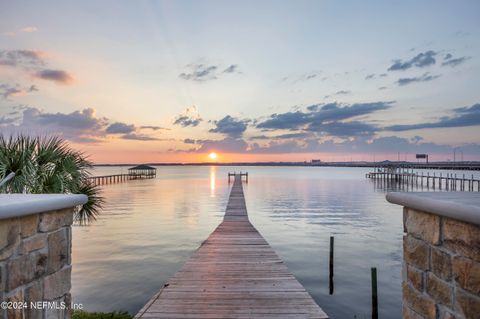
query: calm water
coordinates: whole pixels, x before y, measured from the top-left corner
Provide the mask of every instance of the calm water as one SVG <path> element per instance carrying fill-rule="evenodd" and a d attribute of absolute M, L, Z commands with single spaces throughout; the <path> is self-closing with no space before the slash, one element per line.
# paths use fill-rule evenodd
<path fill-rule="evenodd" d="M 367 318 L 371 316 L 370 267 L 377 267 L 380 318 L 401 318 L 402 208 L 385 201 L 385 187 L 364 178 L 368 168 L 280 167 L 213 167 L 201 166 L 179 167 L 158 167 L 156 179 L 132 181 L 104 186 L 103 194 L 107 201 L 101 217 L 91 226 L 73 228 L 73 254 L 72 295 L 76 303 L 82 303 L 87 311 L 127 310 L 134 315 L 183 264 L 191 254 L 221 221 L 229 193 L 227 171 L 249 170 L 250 180 L 244 188 L 250 220 L 263 235 L 317 302 L 333 318 Z M 334 294 L 329 296 L 329 249 L 329 238 L 335 235 L 335 259 Z M 118 173 L 127 169 L 119 167 L 96 168 L 95 174 Z"/>

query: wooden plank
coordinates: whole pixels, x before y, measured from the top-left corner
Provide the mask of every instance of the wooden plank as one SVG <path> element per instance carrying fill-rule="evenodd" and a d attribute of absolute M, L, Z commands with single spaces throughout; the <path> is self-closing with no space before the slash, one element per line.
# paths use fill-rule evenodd
<path fill-rule="evenodd" d="M 286 266 L 267 242 L 249 221 L 242 187 L 241 176 L 236 174 L 223 221 L 183 266 L 164 286 L 138 313 L 134 318 L 282 318 L 316 318 L 323 319 L 328 317 L 315 302 L 304 288 L 289 271 Z"/>

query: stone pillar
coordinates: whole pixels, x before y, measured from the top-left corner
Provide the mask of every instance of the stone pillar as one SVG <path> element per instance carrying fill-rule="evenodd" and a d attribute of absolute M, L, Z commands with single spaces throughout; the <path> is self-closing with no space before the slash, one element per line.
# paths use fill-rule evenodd
<path fill-rule="evenodd" d="M 10 304 L 7 310 L 4 303 L 0 310 L 0 319 L 23 318 L 55 318 L 64 319 L 70 317 L 71 257 L 71 227 L 73 219 L 73 208 L 65 208 L 63 209 L 4 219 L 0 219 L 0 302 L 15 303 L 17 305 Z M 49 304 L 40 304 L 47 301 Z"/>
<path fill-rule="evenodd" d="M 427 319 L 448 318 L 480 318 L 480 226 L 467 222 L 407 207 L 404 207 L 404 228 L 403 251 L 404 255 L 403 266 L 403 318 Z"/>

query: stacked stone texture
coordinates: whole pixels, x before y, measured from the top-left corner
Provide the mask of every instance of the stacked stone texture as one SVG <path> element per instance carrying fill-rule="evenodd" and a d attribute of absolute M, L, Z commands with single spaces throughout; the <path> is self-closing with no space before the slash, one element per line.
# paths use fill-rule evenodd
<path fill-rule="evenodd" d="M 0 301 L 5 302 L 26 302 L 24 309 L 0 309 L 0 319 L 25 318 L 36 318 L 40 319 L 53 318 L 65 319 L 70 317 L 70 309 L 71 265 L 71 227 L 73 216 L 73 207 L 62 210 L 48 212 L 21 217 L 0 220 Z M 43 302 L 46 301 L 53 302 L 61 308 L 62 302 L 69 307 L 65 309 L 53 309 L 57 307 L 40 306 L 41 310 L 32 309 L 31 302 Z"/>
<path fill-rule="evenodd" d="M 435 319 L 460 318 L 480 319 L 480 226 L 467 223 L 457 220 L 419 211 L 404 207 L 404 229 L 405 235 L 403 241 L 404 254 L 403 271 L 403 318 L 422 318 Z"/>

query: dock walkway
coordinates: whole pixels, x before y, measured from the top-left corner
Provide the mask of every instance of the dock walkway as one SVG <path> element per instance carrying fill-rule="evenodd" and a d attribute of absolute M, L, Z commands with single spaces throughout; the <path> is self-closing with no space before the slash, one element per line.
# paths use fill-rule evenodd
<path fill-rule="evenodd" d="M 289 271 L 284 263 L 261 235 L 249 221 L 243 191 L 241 176 L 236 174 L 223 221 L 183 266 L 139 312 L 135 318 L 296 318 L 329 318 Z"/>

